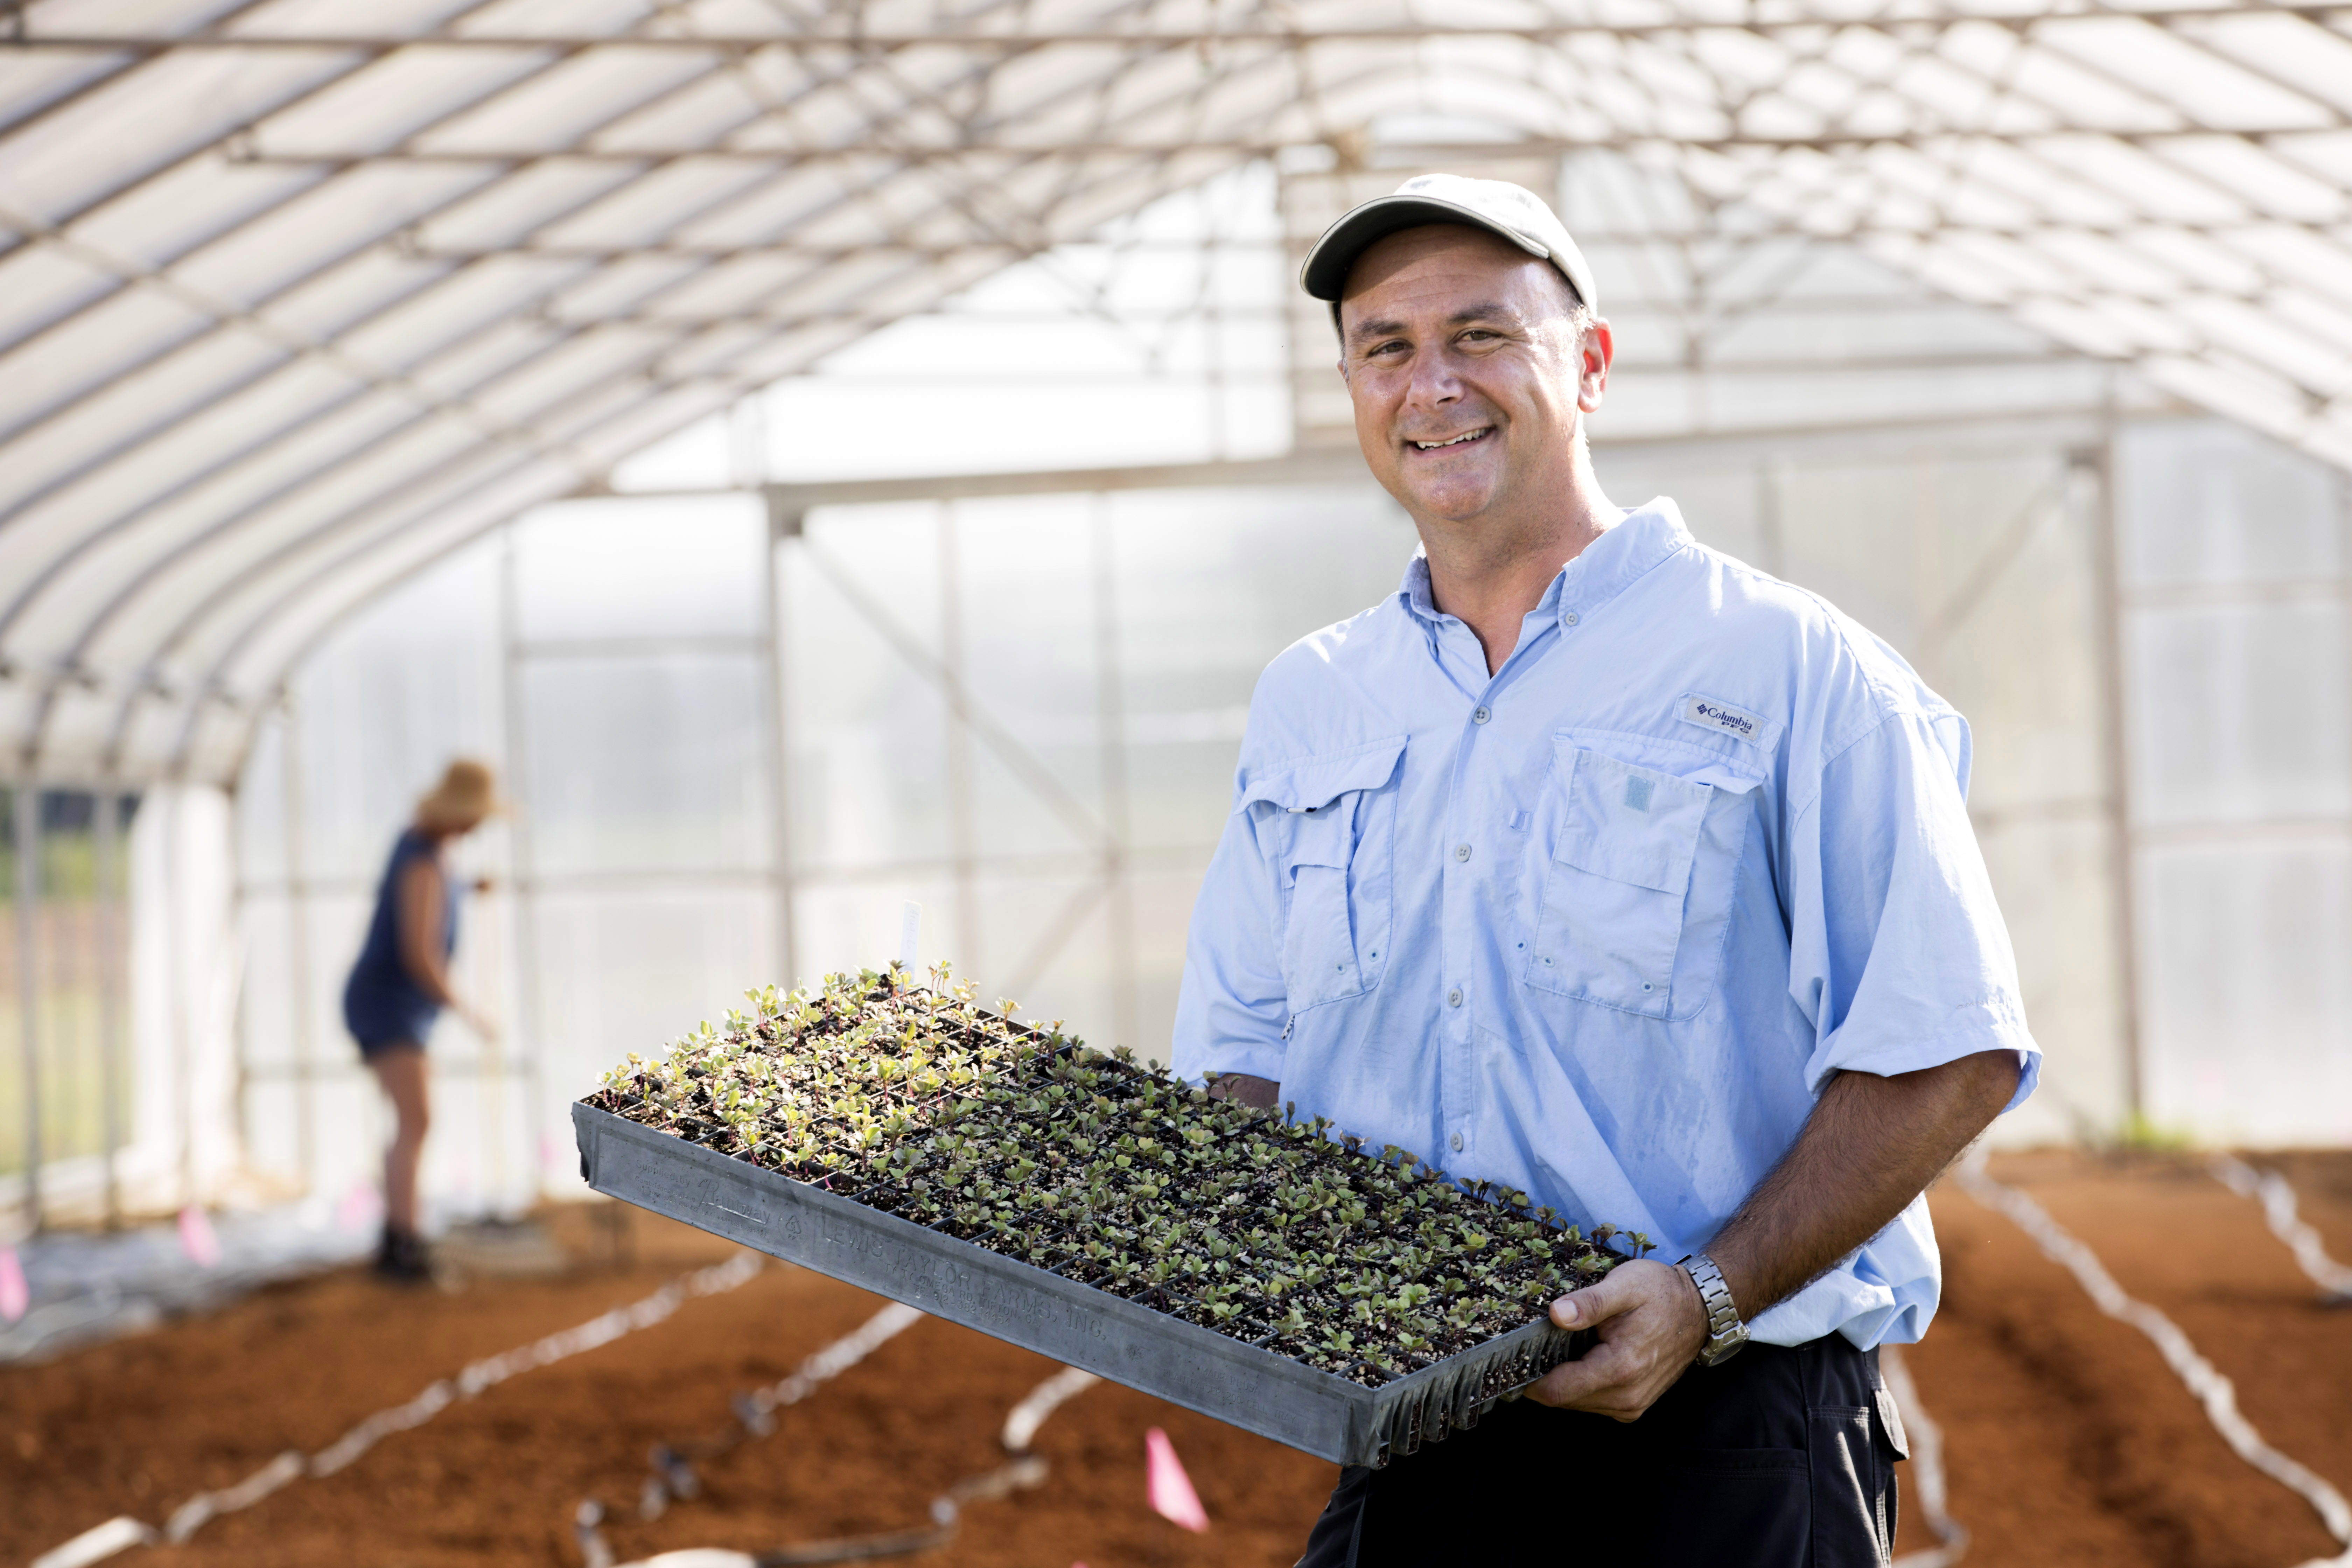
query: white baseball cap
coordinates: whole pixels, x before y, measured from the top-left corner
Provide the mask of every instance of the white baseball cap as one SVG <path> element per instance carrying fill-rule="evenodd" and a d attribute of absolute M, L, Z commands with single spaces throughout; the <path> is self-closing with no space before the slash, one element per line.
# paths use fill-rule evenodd
<path fill-rule="evenodd" d="M 1336 326 L 1340 297 L 1352 265 L 1366 248 L 1393 232 L 1431 224 L 1455 223 L 1483 227 L 1556 266 L 1586 309 L 1598 312 L 1597 296 L 1590 268 L 1559 218 L 1539 196 L 1517 184 L 1437 173 L 1408 179 L 1391 195 L 1369 200 L 1346 213 L 1325 231 L 1305 259 L 1300 277 L 1301 287 L 1311 297 L 1330 302 Z"/>

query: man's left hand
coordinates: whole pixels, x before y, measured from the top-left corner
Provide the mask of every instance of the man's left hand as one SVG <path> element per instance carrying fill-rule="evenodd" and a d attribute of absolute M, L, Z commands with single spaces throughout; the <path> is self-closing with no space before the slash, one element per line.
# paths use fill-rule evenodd
<path fill-rule="evenodd" d="M 1580 1359 L 1561 1364 L 1527 1391 L 1528 1397 L 1547 1405 L 1593 1412 L 1627 1424 L 1639 1418 L 1690 1366 L 1708 1338 L 1705 1305 L 1695 1284 L 1681 1268 L 1652 1261 L 1626 1261 L 1598 1283 L 1558 1299 L 1550 1308 L 1551 1321 L 1564 1329 L 1597 1329 L 1600 1341 Z"/>

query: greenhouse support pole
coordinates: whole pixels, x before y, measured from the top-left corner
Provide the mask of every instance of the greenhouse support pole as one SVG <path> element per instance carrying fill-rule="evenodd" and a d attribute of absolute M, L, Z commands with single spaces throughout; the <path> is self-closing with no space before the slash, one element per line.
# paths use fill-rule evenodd
<path fill-rule="evenodd" d="M 1206 233 L 1197 253 L 1205 354 L 1205 413 L 1210 433 L 1211 459 L 1223 462 L 1230 458 L 1228 372 L 1222 294 L 1221 243 L 1223 212 L 1213 206 L 1206 214 Z M 1208 196 L 1196 189 L 1195 200 L 1206 205 Z"/>
<path fill-rule="evenodd" d="M 30 1228 L 38 1232 L 43 1223 L 41 1176 L 43 1159 L 39 1058 L 39 1002 L 37 967 L 40 837 L 38 784 L 29 773 L 17 779 L 12 796 L 15 867 L 15 948 L 19 1010 L 20 1047 L 25 1118 L 24 1146 L 26 1213 Z"/>
<path fill-rule="evenodd" d="M 1770 575 L 1785 579 L 1787 574 L 1784 528 L 1784 510 L 1789 464 L 1784 457 L 1775 455 L 1763 458 L 1756 467 L 1759 564 Z"/>
<path fill-rule="evenodd" d="M 764 705 L 762 731 L 766 739 L 772 817 L 770 862 L 776 905 L 776 941 L 780 989 L 789 991 L 798 984 L 795 919 L 795 893 L 789 769 L 791 732 L 785 635 L 781 624 L 782 605 L 780 576 L 784 569 L 787 536 L 771 518 L 763 563 L 761 608 L 766 646 L 765 677 L 768 700 Z"/>
<path fill-rule="evenodd" d="M 518 803 L 509 823 L 515 945 L 515 1016 L 509 1026 L 517 1045 L 513 1058 L 522 1079 L 525 1100 L 524 1132 L 531 1171 L 530 1192 L 534 1203 L 542 1192 L 546 1174 L 540 1040 L 535 1025 L 540 1016 L 536 931 L 536 888 L 529 801 L 527 689 L 520 633 L 520 588 L 514 523 L 501 529 L 499 625 L 502 737 L 511 799 Z"/>
<path fill-rule="evenodd" d="M 168 1043 L 177 1127 L 178 1207 L 197 1204 L 194 1133 L 193 1058 L 198 1037 L 191 1018 L 193 981 L 188 972 L 184 849 L 188 803 L 184 781 L 174 779 L 160 806 L 161 876 L 166 964 Z"/>
<path fill-rule="evenodd" d="M 2075 461 L 2091 486 L 2102 704 L 2104 710 L 2103 743 L 2108 777 L 2106 801 L 2112 857 L 2112 940 L 2116 946 L 2119 1031 L 2122 1037 L 2125 1102 L 2127 1113 L 2137 1122 L 2147 1114 L 2138 992 L 2136 843 L 2133 826 L 2127 703 L 2128 680 L 2120 575 L 2119 520 L 2116 498 L 2116 432 L 2111 415 L 2098 447 L 2077 453 Z"/>
<path fill-rule="evenodd" d="M 297 1158 L 306 1193 L 316 1186 L 316 1046 L 311 994 L 309 889 L 305 826 L 306 800 L 301 775 L 302 727 L 290 692 L 285 697 L 281 734 L 282 784 L 282 829 L 289 900 L 289 927 L 288 949 L 293 1022 Z"/>
<path fill-rule="evenodd" d="M 978 976 L 982 964 L 977 886 L 977 850 L 969 729 L 960 695 L 967 690 L 957 531 L 958 507 L 952 499 L 941 501 L 939 510 L 939 546 L 941 659 L 950 689 L 945 733 L 950 847 L 955 894 L 955 955 L 967 978 Z"/>
<path fill-rule="evenodd" d="M 97 1003 L 99 1013 L 105 1208 L 107 1228 L 118 1228 L 122 1218 L 118 1163 L 122 1142 L 121 1115 L 122 1026 L 121 983 L 116 943 L 121 929 L 121 906 L 116 890 L 120 862 L 120 797 L 110 782 L 101 781 L 93 802 Z"/>
<path fill-rule="evenodd" d="M 1095 654 L 1101 780 L 1107 831 L 1104 858 L 1109 903 L 1108 929 L 1112 987 L 1112 1024 L 1116 1044 L 1136 1047 L 1140 1026 L 1137 1013 L 1135 904 L 1132 887 L 1131 817 L 1123 685 L 1119 660 L 1113 498 L 1108 491 L 1091 496 Z"/>

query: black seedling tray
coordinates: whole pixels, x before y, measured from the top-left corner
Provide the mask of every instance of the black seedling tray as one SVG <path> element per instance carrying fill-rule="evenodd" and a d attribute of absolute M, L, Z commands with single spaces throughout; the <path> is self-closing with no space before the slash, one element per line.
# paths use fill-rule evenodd
<path fill-rule="evenodd" d="M 859 1203 L 580 1102 L 572 1107 L 584 1177 L 595 1190 L 1335 1462 L 1374 1467 L 1475 1424 L 1486 1410 L 1582 1352 L 1591 1333 L 1560 1331 L 1543 1319 L 1418 1370 L 1369 1386 Z"/>

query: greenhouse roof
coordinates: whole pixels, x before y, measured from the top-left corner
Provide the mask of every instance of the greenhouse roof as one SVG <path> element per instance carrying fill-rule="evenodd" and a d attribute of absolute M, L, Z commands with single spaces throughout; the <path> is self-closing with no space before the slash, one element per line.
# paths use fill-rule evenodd
<path fill-rule="evenodd" d="M 2000 4 L 1454 0 L 1438 26 L 1384 0 L 1133 5 L 1088 0 L 814 5 L 791 0 L 31 0 L 0 11 L 0 769 L 67 780 L 228 777 L 289 664 L 351 606 L 534 502 L 602 490 L 618 459 L 862 336 L 1165 195 L 1260 157 L 1380 166 L 1609 147 L 1674 168 L 1706 200 L 1808 236 L 1853 242 L 1911 275 L 2343 467 L 2352 459 L 2352 8 L 2320 5 L 2069 6 L 2031 13 Z"/>

